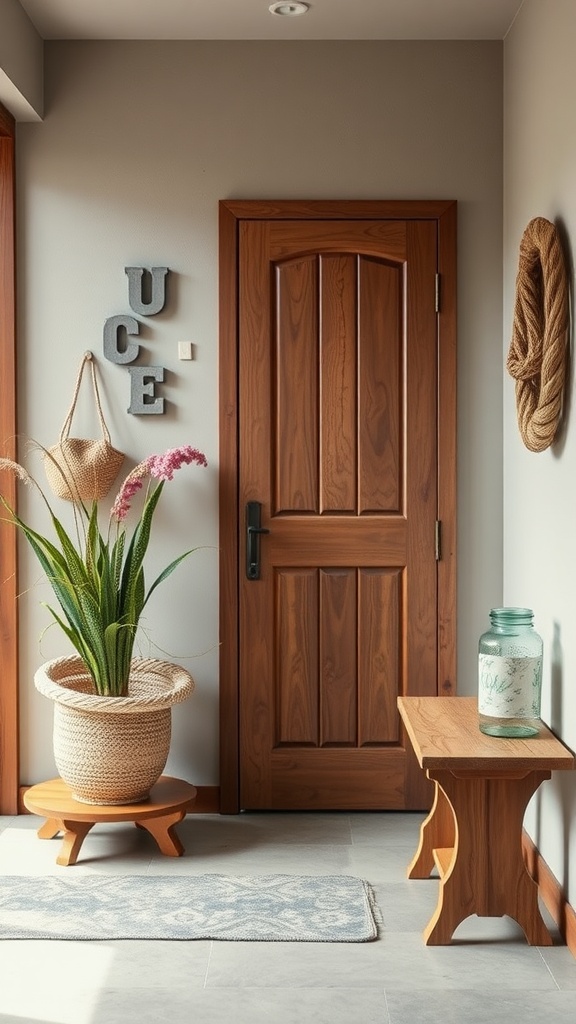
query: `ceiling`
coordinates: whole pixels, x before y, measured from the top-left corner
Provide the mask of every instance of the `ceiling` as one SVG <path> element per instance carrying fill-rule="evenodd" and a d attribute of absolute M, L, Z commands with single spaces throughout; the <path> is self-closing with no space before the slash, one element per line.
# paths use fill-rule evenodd
<path fill-rule="evenodd" d="M 524 0 L 309 0 L 309 13 L 298 17 L 280 17 L 272 15 L 268 9 L 273 0 L 19 0 L 41 36 L 46 39 L 310 39 L 452 39 L 504 39 Z"/>

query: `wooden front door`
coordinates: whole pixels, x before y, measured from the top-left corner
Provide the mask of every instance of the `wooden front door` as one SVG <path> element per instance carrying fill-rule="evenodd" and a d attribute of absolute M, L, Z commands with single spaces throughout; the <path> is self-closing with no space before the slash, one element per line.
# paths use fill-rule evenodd
<path fill-rule="evenodd" d="M 430 795 L 404 735 L 396 707 L 397 695 L 438 693 L 438 486 L 439 444 L 437 280 L 440 225 L 435 217 L 308 217 L 244 217 L 237 223 L 238 399 L 237 523 L 239 807 L 249 809 L 396 809 L 427 806 Z"/>

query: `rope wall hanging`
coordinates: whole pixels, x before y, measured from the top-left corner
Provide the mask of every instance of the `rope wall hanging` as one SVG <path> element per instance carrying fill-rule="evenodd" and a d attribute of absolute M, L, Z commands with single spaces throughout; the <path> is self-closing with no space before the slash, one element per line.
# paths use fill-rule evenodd
<path fill-rule="evenodd" d="M 561 420 L 566 371 L 568 327 L 569 323 L 569 291 L 564 256 L 556 227 L 544 218 L 539 217 L 530 221 L 523 234 L 520 245 L 512 339 L 507 360 L 507 369 L 516 382 L 516 402 L 518 423 L 523 442 L 530 451 L 539 452 L 550 446 L 555 437 Z"/>

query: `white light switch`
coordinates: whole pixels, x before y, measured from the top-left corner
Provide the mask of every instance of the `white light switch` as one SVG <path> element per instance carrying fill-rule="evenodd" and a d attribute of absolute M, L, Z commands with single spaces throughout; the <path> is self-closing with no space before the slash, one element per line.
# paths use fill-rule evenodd
<path fill-rule="evenodd" d="M 192 360 L 193 357 L 192 352 L 192 341 L 179 341 L 178 344 L 178 358 L 181 360 Z"/>

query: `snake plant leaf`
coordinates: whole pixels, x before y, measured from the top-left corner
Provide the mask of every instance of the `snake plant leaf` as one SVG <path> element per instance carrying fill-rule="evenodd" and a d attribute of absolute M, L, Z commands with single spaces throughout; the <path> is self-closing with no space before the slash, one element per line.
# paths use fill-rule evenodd
<path fill-rule="evenodd" d="M 144 607 L 153 592 L 166 578 L 172 574 L 179 564 L 197 549 L 193 548 L 180 555 L 162 571 L 150 586 L 142 607 Z"/>

